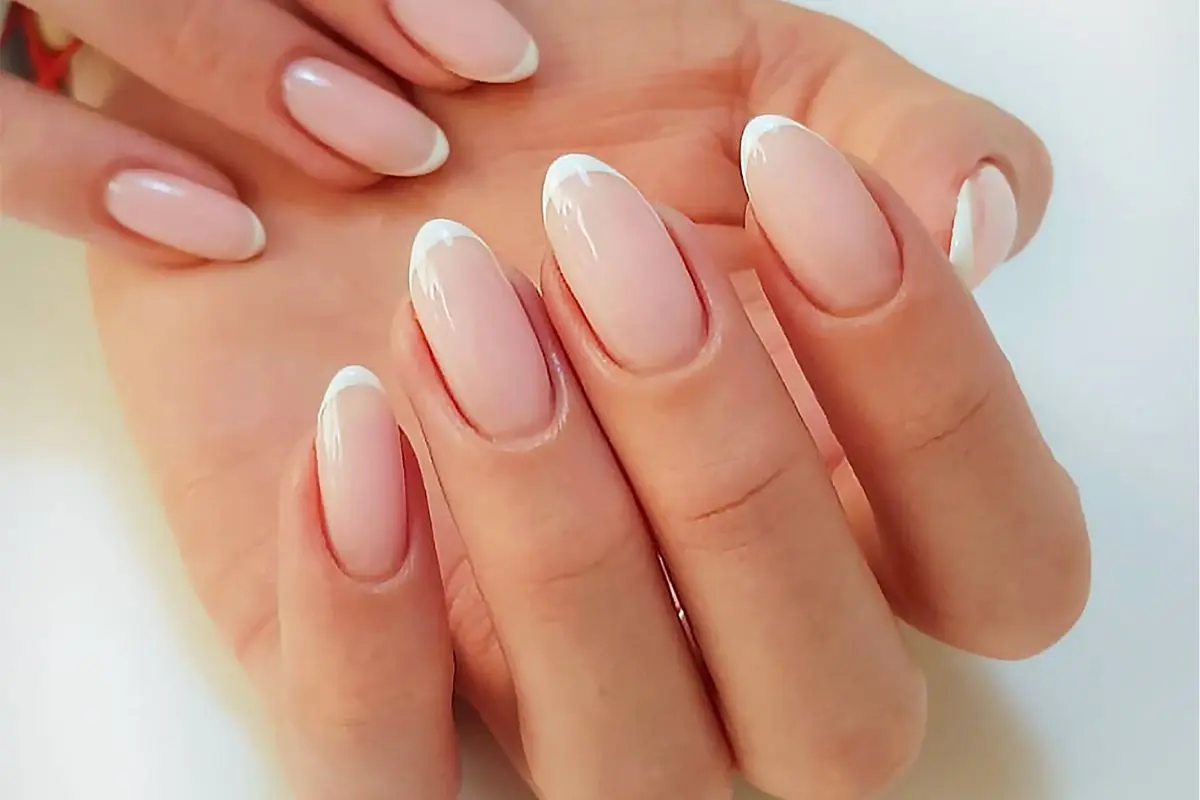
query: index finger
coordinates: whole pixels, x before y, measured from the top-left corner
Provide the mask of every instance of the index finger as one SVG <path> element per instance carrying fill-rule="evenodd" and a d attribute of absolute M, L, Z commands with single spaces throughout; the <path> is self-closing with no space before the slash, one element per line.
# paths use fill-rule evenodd
<path fill-rule="evenodd" d="M 398 93 L 398 87 L 388 75 L 346 50 L 293 15 L 264 0 L 113 0 L 100 9 L 96 3 L 77 3 L 64 0 L 34 0 L 38 10 L 48 12 L 79 37 L 169 96 L 220 121 L 227 127 L 263 143 L 318 180 L 349 187 L 368 185 L 380 175 L 411 176 L 429 173 L 445 162 L 449 147 L 440 128 Z"/>

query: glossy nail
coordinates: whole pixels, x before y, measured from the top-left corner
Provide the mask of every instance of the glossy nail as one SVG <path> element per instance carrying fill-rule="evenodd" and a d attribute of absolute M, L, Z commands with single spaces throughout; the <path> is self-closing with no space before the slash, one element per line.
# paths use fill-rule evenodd
<path fill-rule="evenodd" d="M 318 413 L 316 444 L 317 469 L 326 535 L 332 553 L 345 573 L 359 580 L 381 581 L 397 573 L 408 551 L 407 510 L 401 437 L 388 399 L 377 377 L 364 367 L 350 365 L 337 373 L 329 385 Z"/>
<path fill-rule="evenodd" d="M 1015 243 L 1018 224 L 1018 212 L 1015 196 L 1002 171 L 993 165 L 985 164 L 963 183 L 958 197 L 949 253 L 950 261 L 964 281 L 971 287 L 978 286 L 990 273 L 1007 259 Z"/>
<path fill-rule="evenodd" d="M 415 314 L 447 386 L 464 416 L 483 434 L 497 440 L 535 434 L 546 427 L 553 417 L 553 392 L 543 352 L 522 304 L 489 247 L 467 227 L 449 220 L 437 219 L 427 222 L 414 238 L 410 266 L 410 292 Z"/>
<path fill-rule="evenodd" d="M 525 79 L 537 70 L 539 59 L 538 48 L 528 31 L 496 0 L 388 0 L 388 9 L 404 31 L 452 72 L 468 79 L 490 83 L 511 83 Z"/>
<path fill-rule="evenodd" d="M 881 211 L 855 171 L 842 154 L 814 132 L 787 117 L 768 115 L 753 119 L 742 134 L 741 151 L 743 178 L 757 221 L 803 291 L 817 305 L 830 313 L 844 315 L 870 309 L 893 297 L 901 281 L 900 260 L 895 240 Z"/>
<path fill-rule="evenodd" d="M 448 142 L 442 130 L 427 117 L 402 98 L 342 67 L 321 59 L 305 58 L 291 64 L 286 68 L 283 80 L 283 101 L 292 118 L 317 139 L 352 160 L 382 175 L 409 177 L 427 174 L 441 167 L 449 155 Z"/>
<path fill-rule="evenodd" d="M 171 174 L 148 170 L 129 170 L 117 174 L 107 183 L 105 205 L 112 218 L 129 230 L 147 238 L 201 258 L 222 261 L 242 261 L 258 255 L 265 246 L 264 228 L 255 213 L 236 198 Z"/>
<path fill-rule="evenodd" d="M 706 326 L 704 310 L 687 267 L 657 212 L 627 179 L 610 166 L 588 155 L 562 155 L 547 170 L 543 194 L 543 210 L 546 230 L 563 276 L 599 339 L 617 363 L 636 371 L 652 371 L 681 365 L 691 360 L 703 344 Z"/>

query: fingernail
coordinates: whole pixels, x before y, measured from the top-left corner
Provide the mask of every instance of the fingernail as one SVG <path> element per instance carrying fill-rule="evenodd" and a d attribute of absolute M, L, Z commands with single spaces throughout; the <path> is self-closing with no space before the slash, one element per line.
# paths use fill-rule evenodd
<path fill-rule="evenodd" d="M 117 174 L 108 182 L 104 202 L 110 215 L 122 226 L 144 237 L 202 258 L 220 261 L 242 261 L 258 255 L 265 247 L 265 232 L 259 219 L 248 207 L 235 198 L 210 188 L 167 173 L 147 170 L 129 170 Z"/>
<path fill-rule="evenodd" d="M 528 31 L 496 0 L 456 0 L 452 2 L 431 2 L 427 0 L 388 0 L 389 11 L 405 32 L 442 63 L 447 69 L 464 78 L 489 83 L 510 83 L 525 79 L 536 71 L 539 61 L 538 48 Z"/>
<path fill-rule="evenodd" d="M 1018 214 L 1015 196 L 1003 172 L 993 165 L 985 164 L 963 183 L 958 196 L 949 252 L 950 261 L 964 282 L 973 287 L 979 285 L 987 275 L 1007 259 L 1015 242 L 1018 224 Z"/>
<path fill-rule="evenodd" d="M 706 325 L 704 311 L 688 269 L 657 212 L 625 177 L 608 165 L 590 156 L 574 154 L 561 156 L 548 168 L 543 189 L 543 211 L 546 231 L 565 280 L 601 342 L 616 361 L 634 371 L 652 371 L 688 363 L 703 344 Z"/>
<path fill-rule="evenodd" d="M 293 119 L 313 136 L 333 149 L 379 174 L 404 177 L 423 175 L 438 169 L 448 159 L 449 147 L 444 132 L 427 117 L 402 98 L 344 68 L 322 59 L 305 58 L 288 65 L 283 80 L 283 101 Z"/>
<path fill-rule="evenodd" d="M 901 276 L 899 253 L 889 226 L 853 167 L 840 152 L 814 132 L 785 116 L 766 115 L 753 118 L 744 131 L 740 147 L 744 182 L 758 223 L 799 285 L 814 303 L 830 313 L 844 315 L 870 309 L 890 299 L 899 287 Z"/>
<path fill-rule="evenodd" d="M 553 393 L 542 349 L 518 296 L 487 244 L 467 227 L 449 220 L 437 219 L 426 222 L 414 238 L 410 266 L 410 292 L 415 314 L 449 390 L 465 417 L 483 434 L 499 440 L 538 433 L 548 425 L 553 415 Z"/>
<path fill-rule="evenodd" d="M 406 556 L 408 547 L 407 510 L 401 438 L 390 403 L 377 377 L 362 366 L 348 366 L 339 371 L 330 382 L 319 410 L 316 443 L 317 470 L 326 533 L 332 553 L 345 573 L 356 579 L 378 581 L 397 573 Z"/>

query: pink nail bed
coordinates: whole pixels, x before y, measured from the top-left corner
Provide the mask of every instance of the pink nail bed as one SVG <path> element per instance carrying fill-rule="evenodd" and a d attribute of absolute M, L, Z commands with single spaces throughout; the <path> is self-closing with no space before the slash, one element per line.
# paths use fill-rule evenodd
<path fill-rule="evenodd" d="M 217 261 L 242 261 L 258 255 L 265 245 L 264 228 L 255 213 L 236 198 L 177 176 L 153 170 L 127 170 L 114 176 L 107 185 L 104 204 L 114 220 L 129 230 L 146 238 L 199 257 Z"/>

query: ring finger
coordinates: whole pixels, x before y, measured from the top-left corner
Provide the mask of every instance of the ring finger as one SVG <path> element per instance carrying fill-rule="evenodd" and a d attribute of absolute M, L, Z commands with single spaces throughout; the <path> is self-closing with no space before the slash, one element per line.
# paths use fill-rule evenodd
<path fill-rule="evenodd" d="M 1012 372 L 970 295 L 953 275 L 945 255 L 880 179 L 854 167 L 836 150 L 801 125 L 782 117 L 759 117 L 748 125 L 743 142 L 744 169 L 760 248 L 763 283 L 783 329 L 860 481 L 866 498 L 848 498 L 848 509 L 868 503 L 880 527 L 875 539 L 877 571 L 897 611 L 922 630 L 959 647 L 995 657 L 1023 657 L 1038 652 L 1060 638 L 1078 618 L 1087 596 L 1090 567 L 1087 534 L 1075 488 L 1044 442 Z"/>

